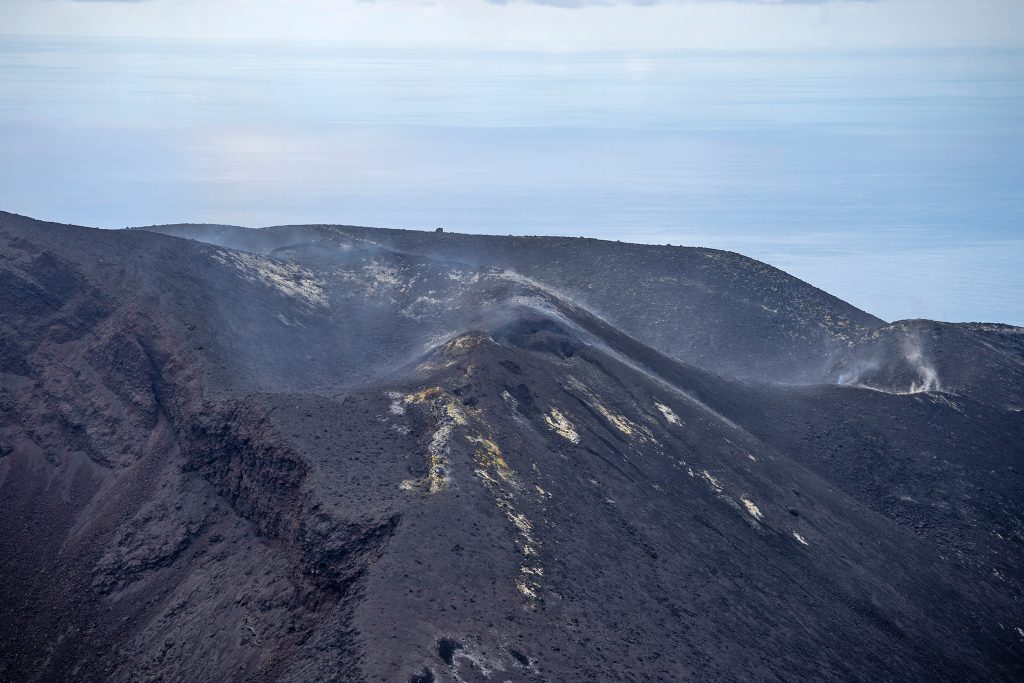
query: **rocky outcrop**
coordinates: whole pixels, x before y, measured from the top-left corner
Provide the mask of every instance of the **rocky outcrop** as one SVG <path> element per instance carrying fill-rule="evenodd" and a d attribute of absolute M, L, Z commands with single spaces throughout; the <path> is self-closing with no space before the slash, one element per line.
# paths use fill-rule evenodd
<path fill-rule="evenodd" d="M 0 680 L 226 681 L 915 680 L 1014 680 L 1024 675 L 1023 520 L 1020 491 L 1021 330 L 1004 326 L 882 322 L 761 264 L 721 252 L 599 243 L 590 240 L 484 238 L 317 226 L 248 231 L 222 226 L 169 226 L 159 231 L 208 239 L 206 243 L 151 231 L 96 231 L 0 215 Z"/>

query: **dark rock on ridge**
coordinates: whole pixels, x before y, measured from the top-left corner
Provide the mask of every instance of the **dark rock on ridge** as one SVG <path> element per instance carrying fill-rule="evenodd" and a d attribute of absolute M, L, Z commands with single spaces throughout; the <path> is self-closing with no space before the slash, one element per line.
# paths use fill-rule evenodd
<path fill-rule="evenodd" d="M 830 354 L 858 335 L 883 325 L 882 321 L 771 266 L 731 252 L 701 248 L 663 247 L 578 238 L 542 237 L 502 237 L 336 226 L 286 226 L 255 230 L 217 226 L 155 226 L 148 229 L 270 255 L 291 249 L 289 245 L 314 243 L 324 248 L 353 239 L 381 249 L 481 267 L 510 269 L 568 297 L 606 318 L 622 331 L 663 352 L 714 371 L 737 376 L 784 381 L 818 379 L 827 366 Z M 298 258 L 309 257 L 311 252 L 303 249 Z"/>
<path fill-rule="evenodd" d="M 1019 328 L 914 321 L 886 324 L 772 268 L 730 253 L 552 238 L 502 238 L 321 226 L 248 230 L 226 226 L 174 226 L 109 233 L 0 215 L 0 680 L 530 681 L 599 680 L 1015 680 L 1024 675 L 1021 460 L 1024 350 Z"/>

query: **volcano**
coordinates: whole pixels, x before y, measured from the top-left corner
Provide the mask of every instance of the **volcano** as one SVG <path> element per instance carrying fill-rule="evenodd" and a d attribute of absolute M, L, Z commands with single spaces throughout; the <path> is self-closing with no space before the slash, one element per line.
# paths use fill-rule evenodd
<path fill-rule="evenodd" d="M 1023 680 L 1024 669 L 1024 329 L 999 324 L 883 321 L 764 263 L 725 251 L 551 237 L 504 237 L 322 225 L 257 228 L 176 224 L 107 232 L 0 213 L 0 679 L 7 681 L 517 681 Z"/>

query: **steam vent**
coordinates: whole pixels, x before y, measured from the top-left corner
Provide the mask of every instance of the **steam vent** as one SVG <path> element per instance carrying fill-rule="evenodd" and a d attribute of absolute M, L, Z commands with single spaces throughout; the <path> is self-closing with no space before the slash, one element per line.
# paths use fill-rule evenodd
<path fill-rule="evenodd" d="M 1001 325 L 881 320 L 764 263 L 731 252 L 553 237 L 501 237 L 319 225 L 249 229 L 218 225 L 171 225 L 105 232 L 0 214 L 0 681 L 562 682 L 567 681 L 1024 681 L 1024 329 Z"/>

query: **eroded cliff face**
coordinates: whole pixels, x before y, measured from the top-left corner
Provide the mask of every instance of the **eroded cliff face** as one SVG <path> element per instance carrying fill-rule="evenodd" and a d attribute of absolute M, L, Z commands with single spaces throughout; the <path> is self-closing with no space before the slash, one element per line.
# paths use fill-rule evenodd
<path fill-rule="evenodd" d="M 3 674 L 12 680 L 201 678 L 224 681 L 247 673 L 268 679 L 282 678 L 313 632 L 328 630 L 332 675 L 354 676 L 359 657 L 345 630 L 361 574 L 382 550 L 398 521 L 398 514 L 340 515 L 322 509 L 307 460 L 270 420 L 271 400 L 234 392 L 200 340 L 216 338 L 205 313 L 188 307 L 209 300 L 194 288 L 167 289 L 145 263 L 152 255 L 130 250 L 121 256 L 97 244 L 97 253 L 77 252 L 87 263 L 61 260 L 27 236 L 4 234 L 5 276 L 19 286 L 5 293 L 16 304 L 4 308 L 4 338 L 10 348 L 2 381 L 3 449 L 4 627 Z M 203 257 L 190 249 L 178 259 Z"/>
<path fill-rule="evenodd" d="M 464 245 L 447 250 L 434 234 L 375 240 L 373 231 L 299 228 L 250 233 L 208 228 L 211 244 L 140 231 L 112 233 L 41 223 L 0 214 L 0 371 L 0 678 L 7 680 L 476 681 L 823 679 L 861 680 L 1014 679 L 1024 673 L 1019 447 L 1024 431 L 1013 396 L 1022 358 L 1011 329 L 886 328 L 860 316 L 861 335 L 807 362 L 820 377 L 804 385 L 754 384 L 708 372 L 696 361 L 716 355 L 727 366 L 728 346 L 681 358 L 695 336 L 672 352 L 615 326 L 621 312 L 635 306 L 631 332 L 659 317 L 649 341 L 687 318 L 668 319 L 642 287 L 597 316 L 574 291 L 585 285 L 588 262 L 581 255 L 564 289 L 546 282 L 566 264 L 515 243 L 472 263 Z M 785 281 L 732 260 L 703 282 L 743 282 L 722 295 L 711 336 L 739 327 L 745 308 L 730 309 L 740 291 L 751 302 L 770 289 L 779 306 L 787 301 Z M 922 339 L 918 360 L 935 368 L 938 385 L 888 391 L 920 370 L 906 356 L 849 382 L 839 377 L 857 359 L 899 348 L 912 332 Z M 810 316 L 807 340 L 852 312 L 809 308 L 804 292 L 765 334 L 770 339 Z M 1002 388 L 997 401 L 981 390 L 996 375 Z M 970 342 L 974 356 L 956 365 L 957 345 Z M 530 274 L 519 270 L 524 252 L 537 262 Z M 647 262 L 637 261 L 632 276 L 642 282 Z"/>

